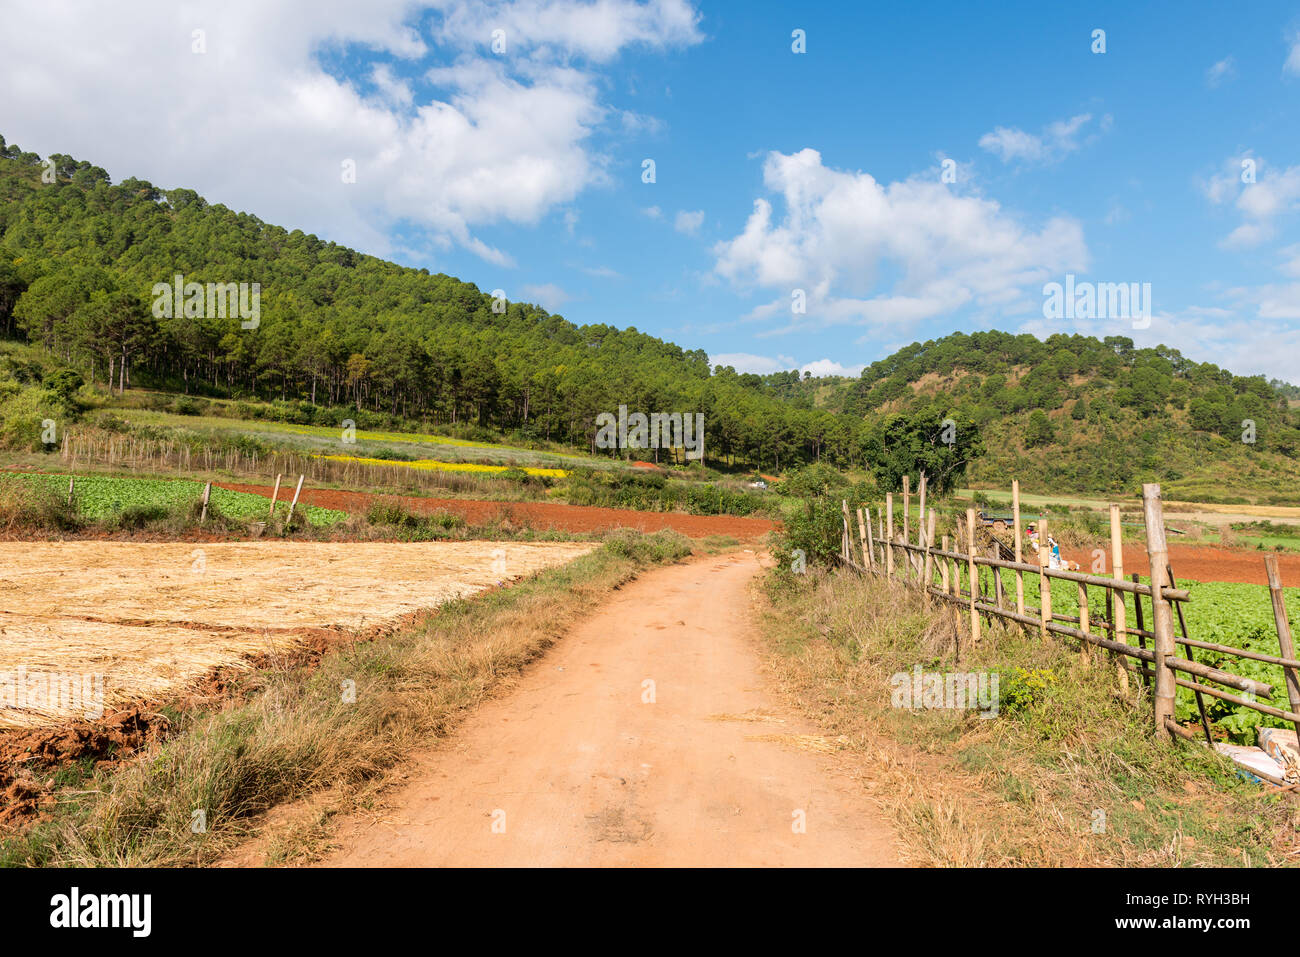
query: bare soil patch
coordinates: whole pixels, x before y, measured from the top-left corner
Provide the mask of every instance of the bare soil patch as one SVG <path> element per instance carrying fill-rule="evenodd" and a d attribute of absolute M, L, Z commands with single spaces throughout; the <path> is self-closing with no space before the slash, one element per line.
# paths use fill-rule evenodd
<path fill-rule="evenodd" d="M 536 529 L 555 528 L 577 533 L 600 532 L 618 528 L 627 528 L 649 533 L 665 529 L 672 529 L 695 539 L 713 535 L 729 535 L 742 540 L 753 540 L 775 529 L 776 523 L 769 519 L 720 515 L 716 516 L 694 515 L 672 512 L 647 512 L 611 508 L 575 506 L 551 502 L 509 502 L 382 495 L 346 490 L 304 488 L 300 502 L 353 513 L 363 512 L 375 501 L 397 502 L 410 511 L 426 513 L 444 511 L 463 517 L 471 525 L 506 519 L 527 524 Z M 219 483 L 225 489 L 263 495 L 269 498 L 273 490 L 272 486 Z"/>

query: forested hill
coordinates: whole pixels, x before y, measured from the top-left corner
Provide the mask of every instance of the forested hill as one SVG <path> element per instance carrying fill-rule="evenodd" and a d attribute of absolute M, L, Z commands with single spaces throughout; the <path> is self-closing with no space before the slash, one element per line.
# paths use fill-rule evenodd
<path fill-rule="evenodd" d="M 1120 490 L 1143 478 L 1164 481 L 1172 493 L 1208 501 L 1238 498 L 1232 490 L 1273 488 L 1287 500 L 1300 500 L 1295 484 L 1300 443 L 1300 412 L 1289 408 L 1294 386 L 1260 377 L 1240 377 L 1214 365 L 1192 362 L 1170 347 L 1136 348 L 1130 337 L 1055 335 L 1043 341 L 1031 335 L 989 331 L 954 335 L 908 346 L 864 369 L 860 379 L 839 387 L 826 400 L 827 406 L 863 418 L 936 406 L 947 409 L 954 421 L 972 421 L 984 437 L 985 453 L 971 468 L 972 481 L 997 485 L 1008 474 L 1070 490 Z"/>
<path fill-rule="evenodd" d="M 55 153 L 50 177 L 40 158 L 0 139 L 0 335 L 29 340 L 91 381 L 103 383 L 111 370 L 128 384 L 201 394 L 285 400 L 306 416 L 327 405 L 439 424 L 472 422 L 520 441 L 536 438 L 590 447 L 598 414 L 618 410 L 704 412 L 709 459 L 774 470 L 821 458 L 839 466 L 878 465 L 905 436 L 935 443 L 937 422 L 950 417 L 963 425 L 959 441 L 967 451 L 985 450 L 974 476 L 999 483 L 1013 466 L 1031 481 L 1054 482 L 1077 491 L 1130 489 L 1138 479 L 1199 480 L 1222 468 L 1274 489 L 1300 442 L 1281 388 L 1183 360 L 1173 349 L 1136 350 L 1128 340 L 974 334 L 914 345 L 867 368 L 859 379 L 809 379 L 791 371 L 762 377 L 709 366 L 706 354 L 612 325 L 576 325 L 533 305 L 509 300 L 496 312 L 491 294 L 452 277 L 397 265 L 207 202 L 191 189 L 163 189 L 135 178 L 112 184 L 104 169 Z M 260 315 L 254 329 L 235 316 L 154 318 L 152 288 L 181 274 L 188 283 L 260 283 Z M 1256 444 L 1240 441 L 1244 418 L 1257 422 Z"/>
<path fill-rule="evenodd" d="M 45 345 L 88 377 L 103 382 L 115 357 L 126 355 L 128 383 L 183 391 L 343 404 L 441 423 L 472 421 L 514 436 L 590 445 L 596 415 L 627 405 L 631 411 L 703 411 L 708 423 L 707 452 L 714 461 L 729 455 L 771 470 L 831 452 L 840 460 L 861 462 L 860 421 L 785 403 L 759 383 L 742 382 L 732 369 L 711 372 L 707 356 L 638 332 L 603 324 L 577 326 L 534 305 L 508 300 L 499 313 L 490 294 L 452 277 L 397 265 L 209 203 L 190 189 L 164 190 L 134 178 L 112 186 L 104 170 L 55 153 L 57 182 L 43 184 L 41 158 L 0 140 L 0 332 Z M 238 318 L 152 317 L 150 289 L 180 273 L 187 282 L 260 282 L 261 308 L 257 329 L 244 330 Z"/>

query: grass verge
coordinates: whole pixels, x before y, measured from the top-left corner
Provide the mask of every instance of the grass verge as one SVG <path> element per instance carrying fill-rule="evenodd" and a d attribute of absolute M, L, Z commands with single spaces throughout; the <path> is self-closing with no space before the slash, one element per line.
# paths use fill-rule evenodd
<path fill-rule="evenodd" d="M 650 535 L 622 532 L 611 535 L 599 550 L 505 589 L 445 604 L 420 623 L 379 641 L 350 643 L 326 653 L 314 666 L 292 663 L 255 672 L 247 695 L 220 712 L 175 714 L 176 734 L 111 772 L 99 771 L 63 799 L 51 817 L 0 843 L 0 866 L 170 866 L 209 864 L 255 831 L 256 816 L 278 804 L 331 788 L 342 801 L 376 787 L 408 751 L 450 731 L 474 705 L 496 692 L 559 637 L 573 621 L 647 566 L 675 561 L 690 553 L 689 539 L 668 531 Z M 205 831 L 194 833 L 195 811 L 203 811 Z"/>
<path fill-rule="evenodd" d="M 1154 740 L 1149 730 L 1151 703 L 1140 689 L 1121 694 L 1114 665 L 1107 658 L 998 624 L 987 630 L 980 646 L 954 661 L 952 613 L 926 607 L 902 585 L 820 570 L 797 576 L 778 568 L 767 577 L 765 627 L 772 666 L 795 704 L 842 742 L 842 760 L 872 791 L 899 831 L 905 860 L 919 866 L 1279 866 L 1300 861 L 1300 816 L 1295 802 L 1242 779 L 1228 762 L 1200 747 Z M 911 674 L 918 664 L 925 672 L 998 673 L 1000 700 L 997 718 L 983 719 L 972 710 L 894 708 L 892 675 Z"/>

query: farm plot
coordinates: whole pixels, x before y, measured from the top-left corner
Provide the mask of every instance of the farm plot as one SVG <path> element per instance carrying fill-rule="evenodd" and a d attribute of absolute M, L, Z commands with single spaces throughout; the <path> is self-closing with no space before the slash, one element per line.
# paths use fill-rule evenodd
<path fill-rule="evenodd" d="M 90 474 L 77 476 L 73 499 L 77 514 L 83 518 L 93 520 L 113 517 L 128 509 L 152 509 L 163 510 L 196 506 L 202 495 L 203 483 L 184 479 L 150 479 Z M 267 518 L 267 502 L 259 496 L 213 486 L 210 503 L 210 512 L 241 520 L 258 520 Z M 70 475 L 57 473 L 21 473 L 0 476 L 0 485 L 9 484 L 45 489 L 60 496 L 67 493 Z M 347 513 L 305 505 L 299 512 L 310 525 L 329 526 L 346 518 Z"/>
<path fill-rule="evenodd" d="M 272 542 L 145 544 L 110 542 L 0 542 L 0 727 L 42 727 L 95 711 L 75 695 L 47 693 L 70 682 L 80 689 L 102 689 L 102 704 L 107 712 L 137 701 L 163 698 L 220 666 L 248 667 L 248 656 L 283 650 L 324 628 L 363 629 L 567 562 L 597 547 L 587 543 L 314 543 Z"/>

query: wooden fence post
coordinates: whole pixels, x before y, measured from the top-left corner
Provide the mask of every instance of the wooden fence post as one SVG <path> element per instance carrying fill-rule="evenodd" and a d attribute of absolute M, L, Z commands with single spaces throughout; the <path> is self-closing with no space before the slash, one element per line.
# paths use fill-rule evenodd
<path fill-rule="evenodd" d="M 1080 630 L 1086 634 L 1089 633 L 1090 619 L 1087 587 L 1085 583 L 1078 582 L 1078 599 L 1080 623 Z M 1091 647 L 1086 641 L 1080 643 L 1080 660 L 1086 663 L 1089 659 L 1089 651 Z"/>
<path fill-rule="evenodd" d="M 923 583 L 923 589 L 928 590 L 932 583 L 931 581 L 933 572 L 932 557 L 932 552 L 936 523 L 936 518 L 933 508 L 931 508 L 926 519 L 926 532 Z"/>
<path fill-rule="evenodd" d="M 1176 686 L 1174 672 L 1166 662 L 1175 652 L 1171 608 L 1162 591 L 1166 585 L 1168 556 L 1160 487 L 1158 483 L 1143 483 L 1144 516 L 1152 592 L 1154 647 L 1154 733 L 1159 737 L 1168 733 L 1165 726 L 1166 719 L 1174 720 Z"/>
<path fill-rule="evenodd" d="M 269 516 L 272 520 L 274 516 L 275 507 L 278 497 L 278 491 L 283 473 L 277 473 L 270 507 Z"/>
<path fill-rule="evenodd" d="M 70 476 L 68 492 L 67 504 L 70 508 L 73 504 L 74 498 L 75 478 L 75 475 Z"/>
<path fill-rule="evenodd" d="M 286 520 L 286 527 L 291 524 L 293 515 L 298 501 L 305 477 L 305 475 L 300 474 L 295 493 Z"/>
<path fill-rule="evenodd" d="M 886 572 L 887 576 L 892 578 L 894 571 L 894 554 L 895 550 L 893 516 L 893 492 L 886 493 L 886 516 L 885 521 L 887 528 L 887 536 L 884 540 Z"/>
<path fill-rule="evenodd" d="M 864 519 L 864 511 L 862 507 L 858 507 L 856 514 L 859 534 L 859 543 L 863 556 L 863 565 L 864 569 L 869 569 L 874 565 L 869 551 L 868 540 L 868 531 L 866 523 Z"/>
<path fill-rule="evenodd" d="M 1266 571 L 1278 635 L 1281 657 L 1295 659 L 1295 654 L 1292 633 L 1285 604 L 1276 554 L 1270 554 L 1265 557 Z M 1286 685 L 1292 712 L 1300 714 L 1300 683 L 1295 669 L 1283 666 Z M 1295 724 L 1297 736 L 1300 741 L 1300 723 Z"/>
<path fill-rule="evenodd" d="M 910 477 L 905 474 L 902 479 L 903 512 L 902 517 L 902 535 L 904 543 L 908 542 L 910 538 Z M 910 557 L 910 553 L 904 550 L 904 558 L 905 564 Z M 906 567 L 903 572 L 906 576 Z"/>
<path fill-rule="evenodd" d="M 1110 504 L 1110 515 L 1112 577 L 1118 580 L 1123 580 L 1124 576 L 1120 514 L 1119 504 Z M 1112 616 L 1113 634 L 1114 640 L 1127 644 L 1126 631 L 1126 604 L 1124 592 L 1113 592 L 1108 589 L 1107 594 L 1113 608 Z M 1127 696 L 1129 690 L 1127 670 L 1122 659 L 1117 661 L 1119 685 L 1122 693 Z"/>
<path fill-rule="evenodd" d="M 1046 639 L 1047 633 L 1047 626 L 1052 617 L 1051 606 L 1051 593 L 1050 580 L 1046 574 L 1049 558 L 1049 549 L 1047 543 L 1047 522 L 1043 519 L 1039 519 L 1036 525 L 1038 548 L 1037 553 L 1039 568 L 1040 606 L 1040 638 Z"/>
<path fill-rule="evenodd" d="M 945 557 L 941 557 L 939 565 L 940 569 L 941 583 L 941 589 L 946 593 L 951 594 L 949 568 L 952 561 Z M 941 541 L 941 550 L 947 553 L 949 545 L 949 540 L 947 535 L 943 535 Z"/>
<path fill-rule="evenodd" d="M 1020 489 L 1018 480 L 1012 480 L 1012 496 L 1014 531 L 1015 542 L 1014 549 L 1015 561 L 1020 564 L 1023 560 L 1022 547 L 1022 528 L 1020 506 Z M 1020 570 L 1016 570 L 1016 603 L 1017 613 L 1023 616 L 1025 612 L 1024 591 L 1024 573 Z"/>
<path fill-rule="evenodd" d="M 852 561 L 851 547 L 850 522 L 850 514 L 846 499 L 842 499 L 843 532 L 842 537 L 843 555 L 846 561 Z"/>
<path fill-rule="evenodd" d="M 968 576 L 970 580 L 970 600 L 969 609 L 972 644 L 978 643 L 980 639 L 980 625 L 978 613 L 976 608 L 978 576 L 976 562 L 975 529 L 975 509 L 967 509 L 967 538 Z"/>
<path fill-rule="evenodd" d="M 872 521 L 869 508 L 865 509 L 866 517 L 866 540 L 870 558 L 870 566 L 874 571 L 876 564 L 875 549 L 875 545 L 872 533 Z"/>
<path fill-rule="evenodd" d="M 206 482 L 202 498 L 202 504 L 200 521 L 201 525 L 205 520 L 210 497 L 211 487 L 211 482 Z"/>

